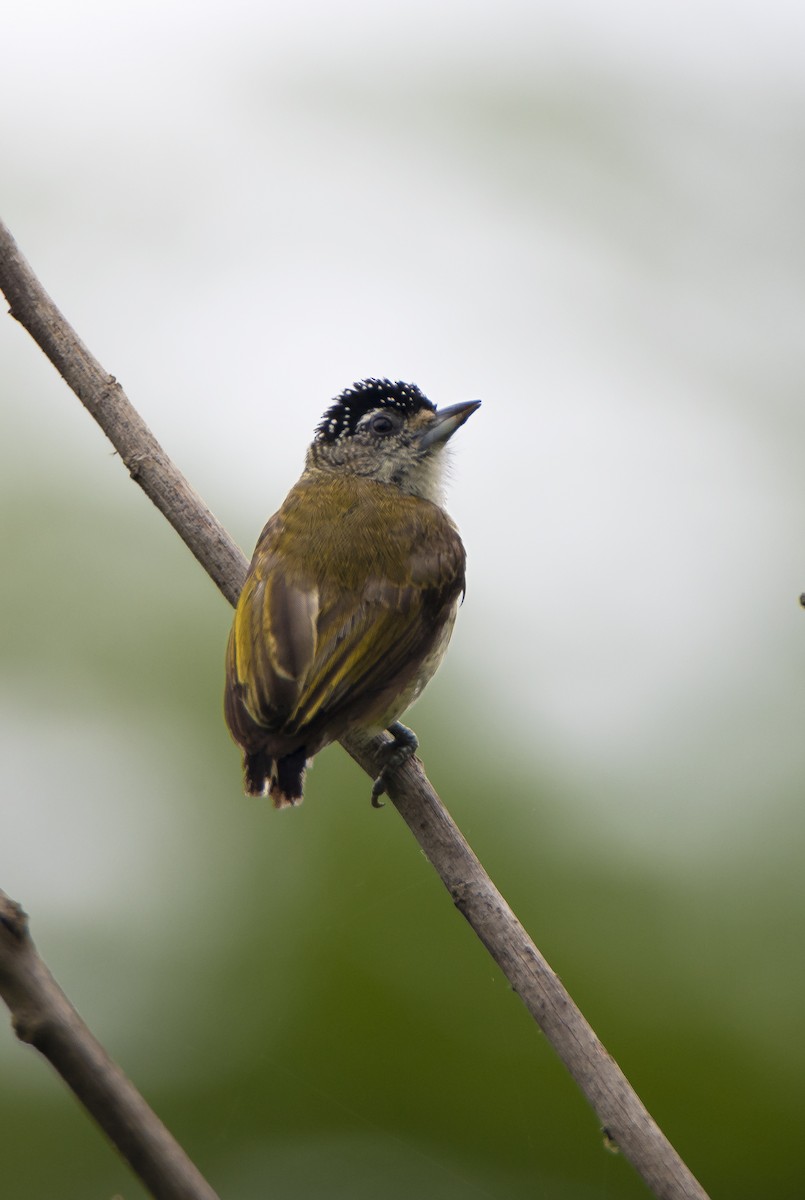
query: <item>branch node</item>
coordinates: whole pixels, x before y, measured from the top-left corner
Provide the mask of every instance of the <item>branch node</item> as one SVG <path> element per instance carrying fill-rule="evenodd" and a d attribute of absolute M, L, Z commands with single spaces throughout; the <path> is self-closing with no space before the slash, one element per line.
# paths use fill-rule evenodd
<path fill-rule="evenodd" d="M 45 1023 L 35 1012 L 26 1008 L 18 1008 L 12 1016 L 12 1027 L 17 1038 L 22 1043 L 37 1047 L 43 1042 L 42 1036 Z"/>
<path fill-rule="evenodd" d="M 27 914 L 20 904 L 8 897 L 4 892 L 0 891 L 0 923 L 18 943 L 23 943 L 29 935 Z"/>
<path fill-rule="evenodd" d="M 134 453 L 124 460 L 132 480 L 138 483 L 140 482 L 140 477 L 147 468 L 151 457 L 145 453 Z"/>

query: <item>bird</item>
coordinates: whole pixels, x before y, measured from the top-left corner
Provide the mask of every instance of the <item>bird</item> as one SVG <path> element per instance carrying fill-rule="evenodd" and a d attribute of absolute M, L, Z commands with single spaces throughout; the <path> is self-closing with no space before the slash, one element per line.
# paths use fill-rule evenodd
<path fill-rule="evenodd" d="M 236 609 L 226 653 L 225 721 L 242 753 L 246 795 L 270 797 L 277 809 L 301 803 L 306 769 L 320 750 L 348 734 L 371 736 L 386 729 L 391 735 L 383 766 L 372 786 L 372 804 L 377 808 L 393 774 L 418 748 L 417 736 L 398 720 L 430 680 L 443 658 L 465 588 L 465 550 L 457 527 L 444 509 L 444 471 L 448 441 L 482 403 L 475 399 L 438 409 L 415 384 L 370 377 L 352 384 L 333 400 L 318 424 L 300 477 L 260 535 Z"/>

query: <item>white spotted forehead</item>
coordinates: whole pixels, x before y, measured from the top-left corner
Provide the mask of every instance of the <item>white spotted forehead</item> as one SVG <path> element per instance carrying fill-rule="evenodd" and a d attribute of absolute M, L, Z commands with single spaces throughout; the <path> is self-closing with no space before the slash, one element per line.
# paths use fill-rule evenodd
<path fill-rule="evenodd" d="M 392 383 L 387 380 L 366 380 L 341 395 L 324 415 L 316 433 L 317 440 L 335 441 L 348 436 L 363 426 L 367 419 L 379 411 L 392 410 L 411 416 L 420 409 L 435 410 L 435 405 L 414 385 L 407 385 L 400 382 Z"/>

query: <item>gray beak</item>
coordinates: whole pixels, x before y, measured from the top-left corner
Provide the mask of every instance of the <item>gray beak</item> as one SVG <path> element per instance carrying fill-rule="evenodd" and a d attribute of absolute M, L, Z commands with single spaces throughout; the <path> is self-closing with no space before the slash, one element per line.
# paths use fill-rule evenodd
<path fill-rule="evenodd" d="M 418 439 L 421 448 L 427 449 L 437 444 L 447 441 L 456 431 L 481 405 L 480 399 L 456 404 L 437 411 L 432 421 Z"/>

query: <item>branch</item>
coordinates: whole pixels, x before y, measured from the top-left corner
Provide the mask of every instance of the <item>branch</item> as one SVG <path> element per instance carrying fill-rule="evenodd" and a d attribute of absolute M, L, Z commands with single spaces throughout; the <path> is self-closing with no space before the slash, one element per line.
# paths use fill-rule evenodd
<path fill-rule="evenodd" d="M 26 914 L 0 890 L 0 993 L 13 1014 L 13 1026 L 19 1039 L 36 1047 L 54 1066 L 128 1162 L 157 1200 L 219 1200 L 214 1192 L 117 1065 L 111 1059 L 89 1031 L 48 970 L 30 938 Z"/>
<path fill-rule="evenodd" d="M 519 995 L 590 1103 L 609 1139 L 624 1153 L 659 1200 L 707 1200 L 706 1193 L 670 1144 L 492 882 L 430 784 L 418 759 L 406 762 L 389 789 L 391 799 L 443 881 L 454 902 Z M 9 299 L 12 315 L 27 329 L 104 430 L 136 480 L 185 541 L 230 602 L 235 603 L 245 576 L 246 560 L 162 450 L 117 383 L 89 353 L 44 290 L 0 222 L 0 285 Z M 341 740 L 346 750 L 372 778 L 379 772 L 385 739 L 351 736 Z"/>

